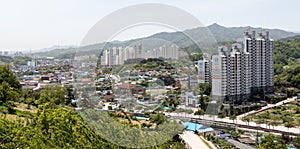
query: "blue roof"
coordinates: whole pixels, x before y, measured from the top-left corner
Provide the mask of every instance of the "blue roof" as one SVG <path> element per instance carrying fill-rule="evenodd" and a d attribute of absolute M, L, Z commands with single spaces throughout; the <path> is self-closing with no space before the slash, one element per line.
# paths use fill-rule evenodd
<path fill-rule="evenodd" d="M 164 110 L 172 110 L 172 108 L 167 107 L 163 107 Z"/>
<path fill-rule="evenodd" d="M 184 126 L 186 127 L 186 130 L 196 131 L 196 130 L 201 133 L 214 131 L 213 128 L 205 126 L 204 125 L 192 122 L 184 122 Z"/>

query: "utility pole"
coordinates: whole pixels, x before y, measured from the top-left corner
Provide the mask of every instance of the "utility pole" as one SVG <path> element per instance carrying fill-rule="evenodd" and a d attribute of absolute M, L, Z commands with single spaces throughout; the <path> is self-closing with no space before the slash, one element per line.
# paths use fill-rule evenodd
<path fill-rule="evenodd" d="M 257 128 L 256 135 L 256 149 L 258 149 L 259 145 L 259 141 L 258 138 L 259 140 L 258 134 L 258 130 Z M 256 125 L 257 125 L 257 124 L 256 123 Z"/>

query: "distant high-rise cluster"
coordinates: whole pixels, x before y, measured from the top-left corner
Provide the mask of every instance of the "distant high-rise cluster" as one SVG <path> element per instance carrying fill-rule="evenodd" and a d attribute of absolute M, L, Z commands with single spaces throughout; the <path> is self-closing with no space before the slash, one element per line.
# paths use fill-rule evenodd
<path fill-rule="evenodd" d="M 212 56 L 211 63 L 212 68 L 210 72 L 210 59 L 205 58 L 198 62 L 198 70 L 199 76 L 201 83 L 205 83 L 209 82 L 209 76 L 211 76 L 212 84 L 212 95 L 215 96 L 230 100 L 238 100 L 249 99 L 251 94 L 264 93 L 272 93 L 274 86 L 274 62 L 273 58 L 274 52 L 274 43 L 273 39 L 270 39 L 268 31 L 261 31 L 256 38 L 255 31 L 246 30 L 244 34 L 244 39 L 243 43 L 238 43 L 232 44 L 232 47 L 230 49 L 225 46 L 220 46 L 218 49 L 218 54 Z"/>
<path fill-rule="evenodd" d="M 179 50 L 178 46 L 174 45 L 167 46 L 165 45 L 158 48 L 159 49 L 145 50 L 143 49 L 142 45 L 137 45 L 135 46 L 122 48 L 124 47 L 114 47 L 109 49 L 103 50 L 101 56 L 100 54 L 101 64 L 103 66 L 111 66 L 122 65 L 124 64 L 126 60 L 140 58 L 161 58 L 177 60 L 179 54 Z"/>
<path fill-rule="evenodd" d="M 0 51 L 0 56 L 8 56 L 12 57 L 19 56 L 24 56 L 24 53 L 20 51 L 12 52 L 14 51 Z"/>
<path fill-rule="evenodd" d="M 0 55 L 3 56 L 9 56 L 9 52 L 7 51 L 0 51 Z"/>

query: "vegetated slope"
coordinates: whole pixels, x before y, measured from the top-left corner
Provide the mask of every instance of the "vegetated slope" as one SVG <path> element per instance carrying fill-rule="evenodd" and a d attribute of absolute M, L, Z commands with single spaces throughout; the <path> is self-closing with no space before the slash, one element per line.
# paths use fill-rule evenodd
<path fill-rule="evenodd" d="M 81 47 L 81 50 L 87 52 L 87 54 L 91 53 L 99 55 L 101 47 L 102 48 L 106 49 L 113 46 L 118 47 L 133 46 L 138 44 L 142 44 L 144 49 L 150 49 L 157 48 L 165 44 L 170 44 L 170 43 L 178 45 L 181 48 L 195 47 L 196 43 L 197 43 L 200 49 L 204 49 L 213 50 L 217 46 L 216 43 L 220 43 L 234 41 L 238 41 L 243 38 L 243 34 L 245 30 L 250 29 L 254 30 L 259 33 L 262 30 L 269 30 L 271 38 L 276 40 L 293 36 L 298 35 L 297 33 L 290 32 L 278 29 L 256 28 L 248 26 L 249 27 L 226 27 L 219 25 L 216 23 L 206 27 L 199 27 L 191 29 L 188 29 L 182 32 L 163 32 L 152 35 L 147 37 L 128 40 L 126 41 L 113 41 L 109 43 L 102 43 L 91 45 L 85 47 Z M 40 55 L 47 56 L 51 56 L 59 58 L 68 58 L 74 56 L 76 52 L 76 48 L 71 48 L 67 49 L 57 49 L 45 52 L 37 53 Z"/>

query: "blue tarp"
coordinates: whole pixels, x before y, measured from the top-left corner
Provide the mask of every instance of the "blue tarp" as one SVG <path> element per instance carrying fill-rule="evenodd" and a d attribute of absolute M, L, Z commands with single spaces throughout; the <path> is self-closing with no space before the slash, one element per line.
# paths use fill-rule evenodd
<path fill-rule="evenodd" d="M 163 107 L 164 110 L 169 110 L 169 111 L 173 109 L 168 107 Z"/>
<path fill-rule="evenodd" d="M 186 130 L 195 131 L 197 130 L 199 133 L 209 132 L 214 131 L 213 128 L 205 126 L 204 125 L 192 122 L 184 122 L 184 126 L 186 127 Z"/>

